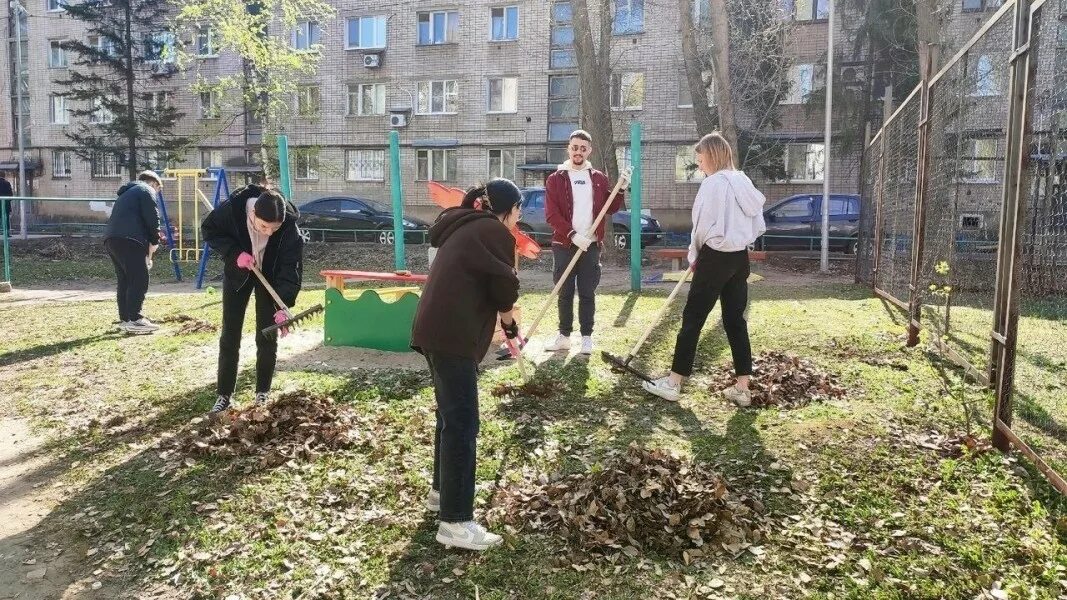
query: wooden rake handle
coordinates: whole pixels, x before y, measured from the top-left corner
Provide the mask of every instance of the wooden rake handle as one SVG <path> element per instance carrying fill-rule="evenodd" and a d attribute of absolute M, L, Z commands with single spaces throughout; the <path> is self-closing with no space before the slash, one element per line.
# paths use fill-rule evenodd
<path fill-rule="evenodd" d="M 574 256 L 560 278 L 559 278 L 550 294 L 546 299 L 529 329 L 527 330 L 526 337 L 531 340 L 536 332 L 537 328 L 551 305 L 552 301 L 559 293 L 565 282 L 585 251 L 578 247 Z M 625 184 L 629 182 L 632 169 L 627 168 L 620 176 L 608 199 L 593 222 L 586 236 L 591 238 L 608 211 L 614 200 Z"/>
<path fill-rule="evenodd" d="M 250 268 L 250 269 L 257 277 L 264 287 L 272 297 L 279 309 L 283 311 L 288 319 L 292 319 L 292 314 L 289 309 L 279 296 L 275 290 L 267 281 L 262 273 L 254 263 Z"/>
<path fill-rule="evenodd" d="M 627 363 L 634 358 L 653 330 L 666 313 L 675 298 L 693 271 L 692 266 L 684 272 L 682 277 L 674 287 L 664 303 L 631 350 L 625 360 Z"/>

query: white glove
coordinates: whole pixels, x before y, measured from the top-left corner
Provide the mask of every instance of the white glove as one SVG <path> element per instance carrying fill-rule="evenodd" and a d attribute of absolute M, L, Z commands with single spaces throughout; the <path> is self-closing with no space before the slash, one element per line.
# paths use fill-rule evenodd
<path fill-rule="evenodd" d="M 579 233 L 575 233 L 571 238 L 572 243 L 583 251 L 587 251 L 589 247 L 592 243 L 591 239 Z"/>

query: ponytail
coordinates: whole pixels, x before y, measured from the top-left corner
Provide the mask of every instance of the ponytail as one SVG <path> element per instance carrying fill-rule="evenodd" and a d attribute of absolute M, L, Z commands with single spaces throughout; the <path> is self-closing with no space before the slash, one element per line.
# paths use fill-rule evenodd
<path fill-rule="evenodd" d="M 480 210 L 486 202 L 480 202 L 484 197 L 487 201 L 487 189 L 485 185 L 473 188 L 466 192 L 461 204 L 461 208 L 473 209 Z"/>

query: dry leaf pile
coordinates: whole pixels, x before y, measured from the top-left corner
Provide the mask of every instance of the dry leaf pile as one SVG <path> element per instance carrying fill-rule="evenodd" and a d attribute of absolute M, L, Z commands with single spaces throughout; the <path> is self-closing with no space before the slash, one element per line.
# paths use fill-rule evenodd
<path fill-rule="evenodd" d="M 643 449 L 632 443 L 627 452 L 600 468 L 545 483 L 533 482 L 499 489 L 487 516 L 492 523 L 501 523 L 513 530 L 546 531 L 562 535 L 571 547 L 587 552 L 609 556 L 624 554 L 630 557 L 652 553 L 680 558 L 687 563 L 723 551 L 736 555 L 762 540 L 762 504 L 731 491 L 721 476 L 707 468 L 663 451 Z"/>
<path fill-rule="evenodd" d="M 565 388 L 562 382 L 557 380 L 549 380 L 545 381 L 531 381 L 519 385 L 500 383 L 491 390 L 491 394 L 496 397 L 526 397 L 546 399 L 554 397 L 564 392 Z"/>
<path fill-rule="evenodd" d="M 228 457 L 258 454 L 260 466 L 273 467 L 294 460 L 308 460 L 324 452 L 352 447 L 361 441 L 360 432 L 365 430 L 360 417 L 352 407 L 338 404 L 330 397 L 310 394 L 302 391 L 285 394 L 265 407 L 250 406 L 242 410 L 232 410 L 213 418 L 194 418 L 191 429 L 171 440 L 163 457 L 173 466 L 191 461 L 192 456 L 219 456 Z"/>
<path fill-rule="evenodd" d="M 69 246 L 62 241 L 56 240 L 37 250 L 36 252 L 40 257 L 56 260 L 73 260 L 76 256 Z"/>
<path fill-rule="evenodd" d="M 176 323 L 181 323 L 181 327 L 174 332 L 175 335 L 188 335 L 196 333 L 209 332 L 217 332 L 217 326 L 205 320 L 199 319 L 183 314 L 178 314 L 162 318 L 159 322 L 163 324 Z"/>
<path fill-rule="evenodd" d="M 754 375 L 750 381 L 753 407 L 799 408 L 812 403 L 843 398 L 847 395 L 847 390 L 839 384 L 836 376 L 820 369 L 808 360 L 777 351 L 770 351 L 757 356 L 753 362 Z M 724 368 L 715 376 L 712 386 L 715 391 L 734 384 L 732 365 Z"/>

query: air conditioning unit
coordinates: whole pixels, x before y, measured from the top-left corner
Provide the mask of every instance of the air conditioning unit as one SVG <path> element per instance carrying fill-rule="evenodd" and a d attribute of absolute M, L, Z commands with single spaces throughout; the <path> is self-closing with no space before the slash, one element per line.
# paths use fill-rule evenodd
<path fill-rule="evenodd" d="M 378 54 L 364 54 L 362 57 L 363 63 L 364 68 L 379 68 L 381 65 L 381 56 Z"/>
<path fill-rule="evenodd" d="M 390 115 L 390 126 L 394 128 L 399 128 L 407 126 L 407 114 L 402 114 L 395 113 Z"/>

